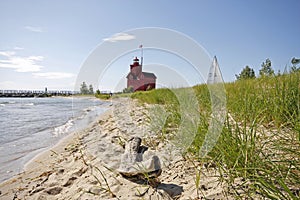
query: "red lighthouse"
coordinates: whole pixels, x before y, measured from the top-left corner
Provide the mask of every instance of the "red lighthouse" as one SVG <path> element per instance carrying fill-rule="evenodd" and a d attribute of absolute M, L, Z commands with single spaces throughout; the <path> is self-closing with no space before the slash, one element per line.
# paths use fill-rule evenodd
<path fill-rule="evenodd" d="M 144 91 L 152 89 L 155 89 L 156 83 L 156 78 L 157 78 L 153 73 L 143 72 L 142 69 L 142 64 L 139 63 L 139 60 L 136 56 L 133 60 L 133 64 L 130 65 L 130 71 L 128 75 L 127 76 L 127 88 L 132 87 L 134 91 Z"/>

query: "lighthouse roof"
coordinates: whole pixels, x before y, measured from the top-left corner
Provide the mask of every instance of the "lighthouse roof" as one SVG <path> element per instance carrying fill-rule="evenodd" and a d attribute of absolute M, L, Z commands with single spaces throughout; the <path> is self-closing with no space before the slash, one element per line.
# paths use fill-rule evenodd
<path fill-rule="evenodd" d="M 144 72 L 142 72 L 145 77 L 156 79 L 157 78 L 154 73 Z"/>

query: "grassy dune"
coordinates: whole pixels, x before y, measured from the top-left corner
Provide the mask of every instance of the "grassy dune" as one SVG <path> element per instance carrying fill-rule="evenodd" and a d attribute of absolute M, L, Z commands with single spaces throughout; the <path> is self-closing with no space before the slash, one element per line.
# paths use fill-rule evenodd
<path fill-rule="evenodd" d="M 168 114 L 164 126 L 156 133 L 161 135 L 162 140 L 168 138 L 174 130 L 181 131 L 180 124 L 184 117 L 181 109 L 182 103 L 187 105 L 191 103 L 188 99 L 184 100 L 179 103 L 178 95 L 183 94 L 188 90 L 192 90 L 196 97 L 198 102 L 194 110 L 199 110 L 196 132 L 193 142 L 183 156 L 202 161 L 202 163 L 212 163 L 217 166 L 220 171 L 220 181 L 226 181 L 231 187 L 229 191 L 235 193 L 237 198 L 243 196 L 253 197 L 254 196 L 265 197 L 273 199 L 299 199 L 300 195 L 300 79 L 300 73 L 294 73 L 273 77 L 269 77 L 237 81 L 233 83 L 226 83 L 225 85 L 227 100 L 227 114 L 225 123 L 220 137 L 217 143 L 207 156 L 203 158 L 199 158 L 199 150 L 203 142 L 209 126 L 209 121 L 211 110 L 210 94 L 206 85 L 199 85 L 192 88 L 172 89 L 160 89 L 144 92 L 135 92 L 131 97 L 150 104 L 158 104 L 162 105 Z M 201 182 L 201 180 L 195 180 L 195 182 Z M 236 180 L 242 184 L 236 184 Z"/>

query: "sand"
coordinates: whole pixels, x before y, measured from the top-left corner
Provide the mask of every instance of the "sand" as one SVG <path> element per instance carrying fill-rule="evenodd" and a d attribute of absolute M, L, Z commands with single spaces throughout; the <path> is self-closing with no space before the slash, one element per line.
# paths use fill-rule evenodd
<path fill-rule="evenodd" d="M 218 173 L 218 169 L 212 164 L 199 165 L 200 163 L 187 161 L 170 148 L 169 142 L 161 142 L 149 128 L 149 119 L 147 114 L 147 110 L 151 109 L 151 105 L 141 105 L 136 101 L 126 98 L 121 98 L 113 101 L 109 110 L 103 114 L 85 129 L 83 131 L 72 133 L 66 137 L 50 150 L 43 152 L 26 165 L 24 172 L 1 184 L 0 185 L 0 199 L 102 199 L 120 199 L 124 200 L 145 199 L 199 199 L 204 197 L 207 199 L 232 199 L 226 185 L 220 183 Z M 120 158 L 124 151 L 123 145 L 125 141 L 133 136 L 143 137 L 144 145 L 152 145 L 149 151 L 149 156 L 153 154 L 158 155 L 163 164 L 162 174 L 158 179 L 149 181 L 134 181 L 125 179 L 117 172 L 120 162 Z M 200 182 L 197 189 L 195 183 L 197 171 L 200 176 Z"/>

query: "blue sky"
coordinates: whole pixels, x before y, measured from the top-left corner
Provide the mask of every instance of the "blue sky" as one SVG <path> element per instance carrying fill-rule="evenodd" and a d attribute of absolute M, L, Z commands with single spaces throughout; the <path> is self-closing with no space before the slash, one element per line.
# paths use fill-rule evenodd
<path fill-rule="evenodd" d="M 114 35 L 131 29 L 147 27 L 159 27 L 174 30 L 185 34 L 193 39 L 205 49 L 211 57 L 216 54 L 225 82 L 234 81 L 236 75 L 247 65 L 255 69 L 257 75 L 262 62 L 269 58 L 275 71 L 283 71 L 285 66 L 289 63 L 292 57 L 300 57 L 300 28 L 299 24 L 300 14 L 299 10 L 300 0 L 282 0 L 224 1 L 220 0 L 202 1 L 152 1 L 80 0 L 76 1 L 66 0 L 29 0 L 25 1 L 9 0 L 2 0 L 0 4 L 0 89 L 45 89 L 73 89 L 78 74 L 84 62 L 100 43 Z M 120 88 L 125 87 L 124 77 L 128 71 L 132 57 L 141 52 L 135 51 L 121 57 L 111 65 L 111 70 L 99 80 L 99 85 L 93 86 L 102 90 L 115 90 L 118 83 Z M 146 70 L 155 72 L 155 66 L 151 68 L 151 63 L 158 63 L 162 65 L 172 65 L 177 58 L 156 51 L 144 50 Z M 181 65 L 175 66 L 180 70 L 191 67 L 178 60 Z M 160 76 L 160 82 L 163 78 L 167 84 L 166 77 Z"/>

